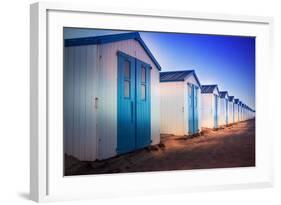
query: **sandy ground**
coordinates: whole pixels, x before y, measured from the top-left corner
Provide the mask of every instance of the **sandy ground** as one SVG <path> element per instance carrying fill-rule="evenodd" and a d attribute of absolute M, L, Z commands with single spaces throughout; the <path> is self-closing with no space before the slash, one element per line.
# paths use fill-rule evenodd
<path fill-rule="evenodd" d="M 255 166 L 255 120 L 249 120 L 216 130 L 205 129 L 199 136 L 195 137 L 164 135 L 161 136 L 161 144 L 159 145 L 150 147 L 120 156 L 115 157 L 107 160 L 91 162 L 83 162 L 69 156 L 66 156 L 65 161 L 65 175 L 103 174 L 112 173 L 142 172 L 147 171 L 158 171 L 181 170 L 197 169 L 218 168 L 241 167 Z"/>

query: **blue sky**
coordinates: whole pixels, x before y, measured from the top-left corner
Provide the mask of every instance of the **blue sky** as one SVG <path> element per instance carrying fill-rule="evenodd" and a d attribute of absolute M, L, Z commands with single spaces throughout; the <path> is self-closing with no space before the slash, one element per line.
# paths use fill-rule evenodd
<path fill-rule="evenodd" d="M 226 36 L 212 35 L 190 34 L 165 33 L 149 32 L 139 32 L 142 38 L 161 66 L 163 71 L 187 70 L 194 69 L 202 85 L 207 84 L 218 84 L 220 91 L 228 91 L 230 95 L 233 95 L 241 100 L 246 104 L 255 110 L 255 37 Z M 126 31 L 98 30 L 94 29 L 74 29 L 68 28 L 64 30 L 64 38 L 71 38 L 103 35 L 117 33 L 128 32 Z"/>

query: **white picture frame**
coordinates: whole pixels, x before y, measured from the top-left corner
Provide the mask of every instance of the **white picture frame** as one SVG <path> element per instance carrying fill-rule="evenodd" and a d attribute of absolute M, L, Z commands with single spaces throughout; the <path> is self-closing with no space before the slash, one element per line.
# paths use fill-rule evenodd
<path fill-rule="evenodd" d="M 64 200 L 149 194 L 229 189 L 273 186 L 273 131 L 269 128 L 273 118 L 264 108 L 272 105 L 266 89 L 272 89 L 270 79 L 272 67 L 273 19 L 269 17 L 246 16 L 205 13 L 170 11 L 163 11 L 114 8 L 98 8 L 94 5 L 62 3 L 53 3 L 40 2 L 31 5 L 30 18 L 30 120 L 30 199 L 38 202 L 43 201 Z M 63 177 L 62 169 L 62 137 L 61 132 L 62 122 L 62 63 L 63 45 L 62 30 L 63 26 L 76 27 L 99 28 L 134 30 L 169 31 L 212 34 L 257 36 L 256 56 L 256 167 L 246 168 L 214 169 L 147 173 Z M 98 17 L 99 21 L 92 21 Z M 147 187 L 147 181 L 151 182 Z"/>

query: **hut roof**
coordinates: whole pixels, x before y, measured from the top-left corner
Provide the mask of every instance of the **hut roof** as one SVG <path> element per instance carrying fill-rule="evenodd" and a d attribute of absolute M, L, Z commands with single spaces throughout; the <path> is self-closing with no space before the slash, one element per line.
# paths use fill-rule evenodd
<path fill-rule="evenodd" d="M 213 93 L 216 88 L 218 89 L 218 85 L 202 85 L 201 88 L 201 93 Z M 218 91 L 219 93 L 219 90 Z"/>
<path fill-rule="evenodd" d="M 181 71 L 174 71 L 160 72 L 160 82 L 168 82 L 183 81 L 188 77 L 192 75 L 194 76 L 196 80 L 200 87 L 201 87 L 200 81 L 199 80 L 194 70 L 183 70 Z"/>
<path fill-rule="evenodd" d="M 151 59 L 158 69 L 159 70 L 161 70 L 161 66 L 160 65 L 155 58 L 151 52 L 142 39 L 139 33 L 137 32 L 132 32 L 128 33 L 124 33 L 108 35 L 99 36 L 87 37 L 79 38 L 65 39 L 64 42 L 64 46 L 66 47 L 75 46 L 90 45 L 99 44 L 103 44 L 115 42 L 120 41 L 132 39 L 136 40 L 142 47 Z"/>

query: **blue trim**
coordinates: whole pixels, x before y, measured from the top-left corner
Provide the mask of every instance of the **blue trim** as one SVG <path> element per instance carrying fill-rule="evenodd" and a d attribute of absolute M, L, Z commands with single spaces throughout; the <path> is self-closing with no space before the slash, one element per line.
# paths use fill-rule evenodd
<path fill-rule="evenodd" d="M 192 70 L 192 72 L 188 75 L 185 77 L 189 77 L 190 75 L 194 75 L 194 76 L 196 80 L 199 85 L 199 86 L 201 90 L 201 84 L 194 70 Z"/>
<path fill-rule="evenodd" d="M 141 45 L 144 49 L 151 59 L 155 64 L 159 71 L 160 70 L 161 72 L 161 67 L 160 65 L 155 58 L 149 49 L 141 38 L 140 36 L 137 38 L 136 39 Z"/>
<path fill-rule="evenodd" d="M 64 41 L 64 45 L 65 47 L 74 46 L 88 45 L 97 44 L 103 44 L 130 39 L 134 39 L 140 37 L 139 34 L 140 33 L 134 32 L 131 33 L 117 34 L 98 36 L 90 37 L 86 37 L 69 39 L 65 39 Z"/>
<path fill-rule="evenodd" d="M 190 134 L 194 134 L 199 132 L 199 131 L 198 124 L 199 126 L 198 119 L 198 91 L 199 87 L 193 84 L 189 83 L 188 84 L 188 133 Z"/>
<path fill-rule="evenodd" d="M 117 55 L 120 56 L 122 56 L 126 58 L 135 58 L 135 57 L 132 56 L 121 51 L 117 51 Z M 153 67 L 149 64 L 136 58 L 139 62 L 140 61 L 143 65 L 144 64 L 150 68 L 151 70 L 152 68 Z"/>
<path fill-rule="evenodd" d="M 78 38 L 70 39 L 65 39 L 64 41 L 64 45 L 65 47 L 76 46 L 88 45 L 103 44 L 115 42 L 125 40 L 133 39 L 139 42 L 139 44 L 140 44 L 151 59 L 159 71 L 160 69 L 161 71 L 161 67 L 160 65 L 155 58 L 149 49 L 141 38 L 140 34 L 137 32 L 132 32 L 128 33 L 125 33 L 108 35 L 91 37 Z"/>
<path fill-rule="evenodd" d="M 161 83 L 170 82 L 184 82 L 184 80 L 180 79 L 178 80 L 170 80 L 160 81 Z"/>
<path fill-rule="evenodd" d="M 121 51 L 117 51 L 117 55 L 120 56 L 126 57 L 129 58 L 134 56 L 131 56 Z"/>

